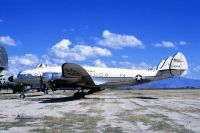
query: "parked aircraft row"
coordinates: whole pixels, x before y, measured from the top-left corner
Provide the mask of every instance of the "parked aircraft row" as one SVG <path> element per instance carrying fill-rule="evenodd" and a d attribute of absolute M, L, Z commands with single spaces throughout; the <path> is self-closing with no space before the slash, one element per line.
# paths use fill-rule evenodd
<path fill-rule="evenodd" d="M 20 97 L 25 98 L 25 91 L 27 91 L 26 86 L 30 86 L 39 85 L 41 90 L 45 92 L 49 90 L 55 91 L 60 89 L 69 90 L 78 90 L 74 95 L 75 98 L 80 98 L 85 96 L 85 95 L 94 93 L 100 91 L 105 88 L 109 88 L 119 86 L 131 86 L 145 83 L 174 77 L 175 76 L 180 76 L 187 73 L 188 67 L 187 61 L 185 57 L 182 53 L 179 52 L 173 56 L 168 57 L 167 59 L 160 62 L 155 69 L 143 70 L 124 69 L 120 68 L 111 68 L 91 67 L 87 67 L 81 66 L 77 64 L 71 63 L 65 63 L 61 66 L 53 67 L 42 64 L 33 69 L 26 70 L 22 71 L 15 75 L 8 77 L 8 81 L 19 85 L 23 86 Z"/>

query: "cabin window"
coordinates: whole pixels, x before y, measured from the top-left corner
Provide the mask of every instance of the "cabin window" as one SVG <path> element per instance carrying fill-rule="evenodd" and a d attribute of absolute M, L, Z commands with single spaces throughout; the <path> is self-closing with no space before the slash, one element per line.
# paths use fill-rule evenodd
<path fill-rule="evenodd" d="M 105 77 L 108 77 L 108 73 L 107 74 L 106 72 Z"/>
<path fill-rule="evenodd" d="M 94 76 L 97 77 L 99 75 L 96 73 L 94 73 Z"/>
<path fill-rule="evenodd" d="M 125 77 L 125 74 L 120 74 L 120 77 Z"/>
<path fill-rule="evenodd" d="M 103 77 L 103 73 L 100 73 L 99 76 L 102 77 Z"/>

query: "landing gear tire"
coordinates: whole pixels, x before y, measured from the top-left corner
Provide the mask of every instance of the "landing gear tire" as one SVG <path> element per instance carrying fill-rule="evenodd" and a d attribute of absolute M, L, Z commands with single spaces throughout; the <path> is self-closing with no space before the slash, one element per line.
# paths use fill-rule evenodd
<path fill-rule="evenodd" d="M 85 97 L 85 93 L 83 92 L 78 92 L 76 93 L 72 96 L 76 99 L 84 98 Z"/>
<path fill-rule="evenodd" d="M 24 94 L 20 94 L 20 98 L 24 99 L 26 96 Z"/>
<path fill-rule="evenodd" d="M 13 94 L 16 94 L 17 92 L 17 90 L 15 89 L 13 89 Z"/>

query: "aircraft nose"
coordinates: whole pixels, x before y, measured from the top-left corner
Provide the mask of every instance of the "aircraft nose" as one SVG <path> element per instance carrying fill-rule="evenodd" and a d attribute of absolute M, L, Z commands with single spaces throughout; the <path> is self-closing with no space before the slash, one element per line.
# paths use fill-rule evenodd
<path fill-rule="evenodd" d="M 15 76 L 11 76 L 7 79 L 9 80 L 7 81 L 14 82 L 18 79 L 17 76 L 18 75 L 13 75 Z"/>

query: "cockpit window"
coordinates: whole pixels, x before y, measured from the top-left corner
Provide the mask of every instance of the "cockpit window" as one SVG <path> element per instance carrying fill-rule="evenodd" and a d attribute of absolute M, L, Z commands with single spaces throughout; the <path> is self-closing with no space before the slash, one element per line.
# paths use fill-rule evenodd
<path fill-rule="evenodd" d="M 42 77 L 46 79 L 56 79 L 60 78 L 62 74 L 60 73 L 52 72 L 54 73 L 50 72 L 45 72 L 47 73 L 44 73 Z"/>
<path fill-rule="evenodd" d="M 21 74 L 21 73 L 17 75 L 17 77 L 22 79 L 23 78 L 30 78 L 34 77 L 30 74 Z"/>

